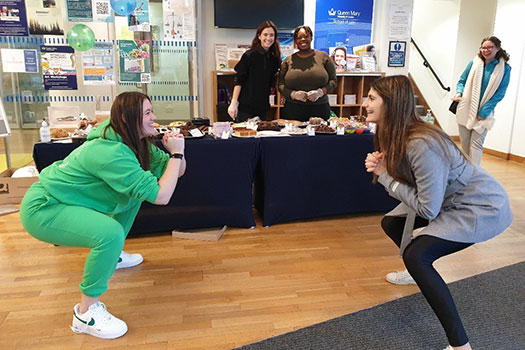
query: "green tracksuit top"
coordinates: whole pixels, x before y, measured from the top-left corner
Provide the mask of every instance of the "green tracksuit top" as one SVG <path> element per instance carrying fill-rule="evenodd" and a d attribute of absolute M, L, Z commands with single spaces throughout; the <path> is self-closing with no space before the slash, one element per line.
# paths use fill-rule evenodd
<path fill-rule="evenodd" d="M 54 163 L 43 170 L 39 177 L 39 181 L 48 193 L 60 202 L 66 204 L 86 207 L 109 215 L 113 215 L 127 211 L 146 201 L 153 203 L 158 195 L 159 189 L 158 180 L 164 172 L 170 156 L 152 144 L 150 148 L 150 171 L 143 171 L 137 158 L 130 148 L 122 142 L 122 138 L 109 127 L 104 137 L 103 131 L 109 123 L 109 119 L 90 132 L 85 143 L 77 148 L 63 160 Z"/>

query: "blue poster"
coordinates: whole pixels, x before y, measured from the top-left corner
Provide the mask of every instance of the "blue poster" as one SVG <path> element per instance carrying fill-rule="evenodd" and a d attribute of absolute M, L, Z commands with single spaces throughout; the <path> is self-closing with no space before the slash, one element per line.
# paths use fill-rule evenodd
<path fill-rule="evenodd" d="M 44 85 L 45 90 L 77 90 L 77 82 L 75 58 L 74 49 L 69 46 L 41 46 L 41 60 Z"/>
<path fill-rule="evenodd" d="M 28 29 L 25 5 L 25 0 L 0 0 L 0 36 L 28 36 Z"/>
<path fill-rule="evenodd" d="M 93 20 L 92 5 L 92 0 L 66 0 L 67 15 L 68 21 L 73 22 L 90 22 Z"/>
<path fill-rule="evenodd" d="M 281 59 L 283 60 L 294 52 L 294 44 L 293 33 L 283 32 L 278 32 L 278 33 L 277 37 L 279 42 L 281 53 Z"/>
<path fill-rule="evenodd" d="M 389 46 L 388 67 L 405 67 L 405 62 L 406 42 L 404 41 L 390 41 Z"/>
<path fill-rule="evenodd" d="M 150 32 L 149 0 L 138 0 L 137 5 L 134 11 L 128 17 L 128 30 L 133 31 L 137 31 Z"/>
<path fill-rule="evenodd" d="M 37 51 L 35 50 L 24 50 L 24 55 L 25 71 L 28 73 L 38 73 L 37 56 Z"/>
<path fill-rule="evenodd" d="M 346 47 L 348 52 L 352 52 L 353 47 L 367 44 L 371 42 L 371 35 L 374 0 L 334 0 L 330 1 L 320 0 L 316 0 L 315 28 L 314 39 L 314 48 L 328 52 L 330 48 L 341 47 Z"/>

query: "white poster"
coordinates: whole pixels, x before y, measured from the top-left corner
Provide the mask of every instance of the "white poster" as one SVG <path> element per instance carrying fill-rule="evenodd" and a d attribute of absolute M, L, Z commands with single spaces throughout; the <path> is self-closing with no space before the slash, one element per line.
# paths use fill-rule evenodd
<path fill-rule="evenodd" d="M 115 85 L 115 77 L 114 56 L 113 43 L 107 43 L 97 42 L 92 49 L 82 53 L 82 68 L 84 85 Z"/>
<path fill-rule="evenodd" d="M 163 0 L 163 20 L 164 26 L 163 30 L 164 36 L 164 40 L 173 41 L 195 41 L 195 29 L 194 6 L 194 0 Z"/>
<path fill-rule="evenodd" d="M 2 62 L 3 72 L 35 73 L 38 73 L 37 50 L 27 49 L 1 49 L 1 58 Z"/>
<path fill-rule="evenodd" d="M 226 68 L 227 68 L 228 62 L 228 53 L 227 51 L 228 49 L 226 44 L 215 44 L 215 52 L 216 70 L 222 70 Z"/>
<path fill-rule="evenodd" d="M 390 7 L 390 14 L 389 37 L 391 39 L 405 39 L 410 38 L 411 19 L 412 7 L 410 4 L 400 4 L 392 3 Z"/>
<path fill-rule="evenodd" d="M 93 0 L 93 21 L 96 22 L 113 22 L 113 16 L 112 11 L 109 0 Z"/>

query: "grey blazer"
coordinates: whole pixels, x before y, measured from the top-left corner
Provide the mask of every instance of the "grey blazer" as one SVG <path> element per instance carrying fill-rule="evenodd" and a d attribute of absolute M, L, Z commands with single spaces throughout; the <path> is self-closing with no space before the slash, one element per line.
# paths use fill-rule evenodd
<path fill-rule="evenodd" d="M 430 220 L 430 224 L 419 233 L 433 236 L 452 241 L 467 243 L 474 243 L 487 240 L 501 233 L 511 224 L 513 217 L 506 191 L 497 181 L 482 168 L 468 162 L 456 147 L 449 142 L 447 144 L 450 157 L 445 156 L 442 148 L 435 139 L 428 137 L 424 139 L 415 139 L 409 142 L 407 156 L 417 187 L 402 184 L 393 179 L 386 171 L 379 176 L 378 180 L 385 188 L 391 196 L 401 201 L 400 205 L 385 215 L 396 216 L 408 216 L 401 248 L 401 254 L 412 237 L 414 215 Z"/>

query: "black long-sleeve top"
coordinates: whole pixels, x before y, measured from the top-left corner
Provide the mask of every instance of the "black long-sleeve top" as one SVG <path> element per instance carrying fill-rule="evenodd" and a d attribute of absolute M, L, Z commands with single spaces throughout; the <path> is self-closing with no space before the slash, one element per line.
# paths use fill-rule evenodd
<path fill-rule="evenodd" d="M 245 52 L 235 67 L 236 75 L 234 84 L 242 86 L 239 98 L 239 110 L 252 113 L 269 110 L 269 98 L 270 90 L 274 85 L 276 77 L 280 64 L 280 56 L 278 59 L 273 52 L 265 50 L 261 47 L 250 49 Z"/>

